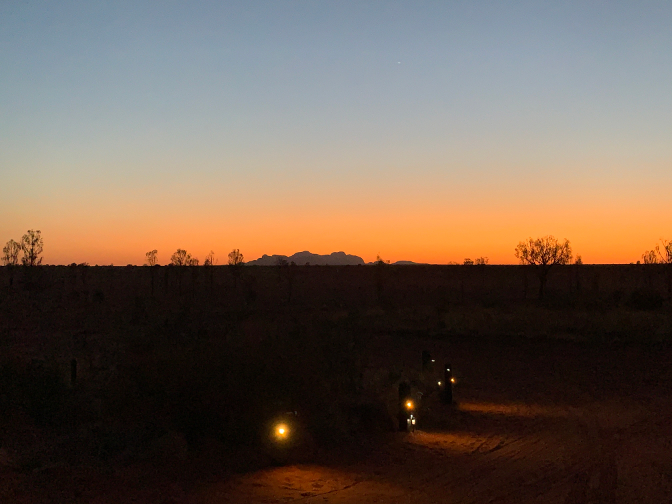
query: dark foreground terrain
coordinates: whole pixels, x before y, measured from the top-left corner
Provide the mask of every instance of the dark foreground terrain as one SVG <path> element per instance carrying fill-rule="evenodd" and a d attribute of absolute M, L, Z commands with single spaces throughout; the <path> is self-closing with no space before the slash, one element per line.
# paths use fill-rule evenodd
<path fill-rule="evenodd" d="M 88 503 L 409 502 L 670 503 L 672 492 L 672 269 L 659 265 L 571 266 L 555 269 L 540 300 L 535 270 L 520 266 L 171 267 L 86 267 L 0 268 L 0 503 Z M 296 409 L 306 444 L 288 458 L 269 449 L 263 433 L 273 416 Z M 399 385 L 407 382 L 425 393 L 419 405 L 419 430 L 411 435 L 395 432 Z M 438 369 L 450 361 L 457 379 L 454 406 L 441 405 L 434 385 L 439 377 L 420 370 L 423 349 L 435 356 Z"/>
<path fill-rule="evenodd" d="M 433 394 L 422 403 L 420 430 L 412 434 L 377 432 L 353 437 L 350 442 L 318 449 L 313 459 L 300 464 L 274 467 L 260 454 L 243 448 L 228 448 L 215 440 L 199 445 L 199 449 L 166 449 L 161 456 L 143 460 L 70 464 L 63 462 L 32 468 L 11 466 L 12 442 L 2 450 L 0 503 L 55 502 L 108 503 L 250 503 L 434 503 L 503 502 L 522 503 L 667 503 L 672 501 L 672 349 L 668 344 L 603 343 L 599 344 L 523 339 L 508 340 L 456 338 L 440 340 L 380 335 L 367 340 L 368 369 L 410 373 L 419 366 L 420 351 L 428 348 L 440 363 L 450 361 L 456 371 L 455 407 L 442 406 Z M 23 435 L 32 435 L 28 424 Z"/>

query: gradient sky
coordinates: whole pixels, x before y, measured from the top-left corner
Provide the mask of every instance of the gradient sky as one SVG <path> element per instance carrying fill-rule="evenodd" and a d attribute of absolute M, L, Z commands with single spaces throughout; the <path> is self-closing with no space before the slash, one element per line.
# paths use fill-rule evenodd
<path fill-rule="evenodd" d="M 373 261 L 378 253 L 386 259 L 441 263 L 488 255 L 492 263 L 516 263 L 513 251 L 520 239 L 548 234 L 567 239 L 587 263 L 630 263 L 663 238 L 672 239 L 672 2 L 583 1 L 579 2 L 325 1 L 24 1 L 0 1 L 0 242 L 19 238 L 28 229 L 41 229 L 45 242 L 45 263 L 142 264 L 146 251 L 156 248 L 162 265 L 179 246 L 202 259 L 212 248 L 222 264 L 231 248 L 239 248 L 249 261 L 263 254 L 328 253 L 341 250 Z"/>

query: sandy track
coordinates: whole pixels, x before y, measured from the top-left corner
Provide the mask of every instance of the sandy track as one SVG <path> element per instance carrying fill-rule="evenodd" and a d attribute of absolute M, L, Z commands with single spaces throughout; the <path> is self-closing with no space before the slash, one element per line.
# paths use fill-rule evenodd
<path fill-rule="evenodd" d="M 556 342 L 531 342 L 515 345 L 509 343 L 406 341 L 394 341 L 371 353 L 386 357 L 375 365 L 406 362 L 409 368 L 415 365 L 421 349 L 428 347 L 440 362 L 449 360 L 458 371 L 457 407 L 444 407 L 433 397 L 424 399 L 419 431 L 411 435 L 397 433 L 357 448 L 345 447 L 320 454 L 309 464 L 264 469 L 235 475 L 201 461 L 177 461 L 155 473 L 143 468 L 130 468 L 106 474 L 90 474 L 62 469 L 30 475 L 12 473 L 0 474 L 13 493 L 5 493 L 0 486 L 0 500 L 11 495 L 9 502 L 156 503 L 220 504 L 277 503 L 333 504 L 414 503 L 529 503 L 576 504 L 639 503 L 668 504 L 672 502 L 672 351 L 646 348 L 584 348 Z"/>
<path fill-rule="evenodd" d="M 386 445 L 370 446 L 344 460 L 325 457 L 311 465 L 275 468 L 235 477 L 227 481 L 200 488 L 188 502 L 200 503 L 287 502 L 344 504 L 349 503 L 534 503 L 583 504 L 606 503 L 672 503 L 672 400 L 669 378 L 669 357 L 629 348 L 615 350 L 570 348 L 559 352 L 547 348 L 542 351 L 533 343 L 516 348 L 479 348 L 477 354 L 472 345 L 453 345 L 448 350 L 432 342 L 396 342 L 396 352 L 387 353 L 398 362 L 433 344 L 433 356 L 449 351 L 449 359 L 461 373 L 462 388 L 455 390 L 460 402 L 456 408 L 446 408 L 429 398 L 421 430 L 411 435 L 397 434 Z"/>
<path fill-rule="evenodd" d="M 360 460 L 344 464 L 330 464 L 328 460 L 320 464 L 276 468 L 236 477 L 226 482 L 201 489 L 190 501 L 208 503 L 241 503 L 245 502 L 276 503 L 291 502 L 343 504 L 348 503 L 479 503 L 483 502 L 512 503 L 530 502 L 567 504 L 633 502 L 669 502 L 672 495 L 669 482 L 671 456 L 669 450 L 647 451 L 644 446 L 667 445 L 672 442 L 671 417 L 658 416 L 657 430 L 653 431 L 651 411 L 638 410 L 639 420 L 632 414 L 633 404 L 608 403 L 592 405 L 590 412 L 572 409 L 561 414 L 556 409 L 550 417 L 526 416 L 515 417 L 519 429 L 514 433 L 506 433 L 511 427 L 499 418 L 474 420 L 472 427 L 481 434 L 468 431 L 434 431 L 397 436 L 385 447 L 370 451 Z M 465 409 L 485 406 L 478 404 L 464 404 Z M 599 423 L 602 417 L 612 421 L 604 426 Z"/>

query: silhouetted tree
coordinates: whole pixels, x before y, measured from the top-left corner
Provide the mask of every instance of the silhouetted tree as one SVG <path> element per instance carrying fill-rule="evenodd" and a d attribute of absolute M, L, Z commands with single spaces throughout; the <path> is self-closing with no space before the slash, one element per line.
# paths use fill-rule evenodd
<path fill-rule="evenodd" d="M 240 267 L 244 265 L 244 257 L 242 253 L 240 253 L 239 249 L 233 249 L 228 255 L 228 264 L 231 269 L 232 274 L 234 279 L 234 289 L 237 288 L 238 279 L 242 272 L 242 268 Z"/>
<path fill-rule="evenodd" d="M 155 266 L 157 263 L 157 250 L 155 249 L 146 253 L 146 265 L 149 266 Z"/>
<path fill-rule="evenodd" d="M 182 249 L 178 249 L 171 257 L 171 264 L 175 266 L 195 266 L 199 264 L 199 260 L 197 258 L 193 258 L 186 250 Z"/>
<path fill-rule="evenodd" d="M 481 257 L 475 259 L 474 264 L 477 265 L 486 265 L 489 263 L 489 259 L 486 257 L 481 256 Z"/>
<path fill-rule="evenodd" d="M 653 250 L 647 251 L 642 255 L 642 259 L 644 264 L 657 264 L 658 262 L 658 257 L 657 257 L 655 249 Z"/>
<path fill-rule="evenodd" d="M 228 255 L 228 264 L 231 266 L 240 266 L 244 265 L 244 257 L 242 253 L 240 253 L 239 249 L 233 249 Z"/>
<path fill-rule="evenodd" d="M 216 265 L 217 261 L 214 255 L 214 251 L 211 250 L 209 254 L 206 257 L 204 261 L 204 266 L 211 266 Z"/>
<path fill-rule="evenodd" d="M 390 260 L 384 260 L 378 253 L 376 259 L 375 264 L 381 266 L 388 265 L 390 264 Z"/>
<path fill-rule="evenodd" d="M 543 293 L 550 269 L 555 265 L 559 265 L 568 264 L 572 258 L 572 253 L 569 241 L 565 238 L 564 242 L 560 242 L 554 237 L 550 235 L 535 239 L 530 237 L 527 241 L 519 242 L 515 250 L 515 255 L 521 262 L 521 264 L 527 264 L 535 266 L 540 281 L 539 294 L 539 299 L 543 299 Z"/>
<path fill-rule="evenodd" d="M 582 256 L 578 254 L 575 260 L 574 264 L 579 265 L 583 265 Z"/>
<path fill-rule="evenodd" d="M 672 240 L 665 240 L 661 239 L 662 245 L 663 243 L 662 252 L 660 247 L 656 245 L 656 251 L 657 251 L 662 262 L 666 264 L 672 264 Z"/>
<path fill-rule="evenodd" d="M 672 264 L 672 240 L 668 241 L 661 238 L 662 249 L 660 245 L 656 245 L 654 249 L 646 252 L 642 256 L 644 264 Z"/>
<path fill-rule="evenodd" d="M 22 263 L 25 266 L 34 266 L 41 265 L 43 259 L 40 256 L 43 250 L 43 241 L 40 230 L 35 231 L 33 230 L 28 230 L 26 234 L 23 235 L 21 243 L 21 248 L 23 252 Z"/>
<path fill-rule="evenodd" d="M 469 258 L 465 258 L 463 264 L 464 265 L 473 265 L 474 263 L 474 261 Z"/>
<path fill-rule="evenodd" d="M 21 245 L 17 242 L 12 239 L 11 238 L 3 249 L 3 254 L 2 261 L 4 265 L 18 265 L 18 255 L 21 249 Z"/>

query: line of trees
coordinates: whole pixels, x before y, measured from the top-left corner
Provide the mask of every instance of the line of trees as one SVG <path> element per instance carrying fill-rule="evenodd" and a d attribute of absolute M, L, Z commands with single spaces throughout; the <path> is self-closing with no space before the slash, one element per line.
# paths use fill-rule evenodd
<path fill-rule="evenodd" d="M 169 265 L 174 266 L 197 266 L 201 263 L 198 258 L 192 256 L 187 250 L 178 248 L 171 256 Z M 228 264 L 231 266 L 239 266 L 244 265 L 244 257 L 239 249 L 233 249 L 228 255 Z M 146 258 L 145 265 L 150 266 L 154 266 L 158 265 L 158 251 L 155 249 L 145 253 Z M 203 266 L 213 266 L 217 264 L 218 260 L 215 256 L 215 252 L 211 250 L 206 256 Z"/>
<path fill-rule="evenodd" d="M 465 258 L 463 265 L 486 265 L 490 262 L 488 257 L 481 256 L 473 260 L 469 258 Z"/>
<path fill-rule="evenodd" d="M 515 256 L 521 264 L 535 266 L 540 279 L 539 298 L 543 297 L 543 292 L 549 272 L 554 265 L 570 264 L 572 257 L 572 250 L 569 240 L 559 241 L 551 235 L 534 239 L 530 237 L 525 241 L 520 241 L 514 252 Z M 2 250 L 3 254 L 1 259 L 3 264 L 11 266 L 19 264 L 19 254 L 22 253 L 21 264 L 28 266 L 36 266 L 42 264 L 43 241 L 40 230 L 28 230 L 19 243 L 10 238 Z M 672 240 L 667 240 L 660 238 L 661 244 L 642 254 L 642 260 L 644 264 L 672 264 Z M 178 266 L 196 266 L 200 264 L 199 260 L 184 249 L 178 249 L 171 256 L 169 265 Z M 244 265 L 244 257 L 239 249 L 233 249 L 228 255 L 228 265 L 233 266 Z M 146 258 L 145 265 L 154 266 L 158 264 L 158 251 L 154 249 L 145 254 Z M 462 264 L 466 265 L 487 265 L 490 260 L 486 257 L 480 257 L 474 260 L 466 258 Z M 218 262 L 212 249 L 205 259 L 203 266 L 213 266 Z M 390 264 L 378 255 L 375 263 L 381 265 Z M 579 254 L 575 259 L 575 264 L 584 264 Z"/>
<path fill-rule="evenodd" d="M 43 241 L 40 230 L 29 230 L 23 236 L 20 242 L 17 242 L 12 239 L 8 241 L 3 249 L 3 254 L 2 259 L 3 265 L 10 266 L 18 265 L 19 259 L 19 253 L 22 252 L 21 263 L 25 266 L 36 266 L 42 264 Z"/>

